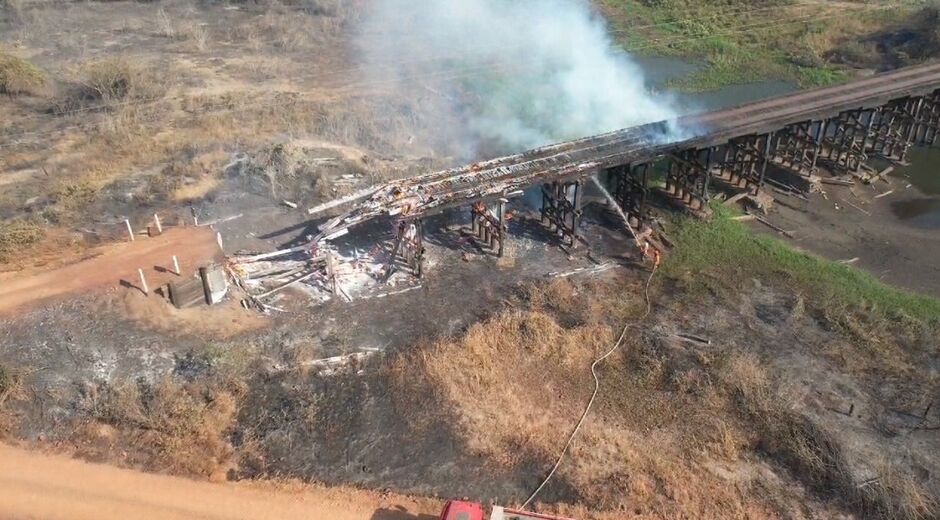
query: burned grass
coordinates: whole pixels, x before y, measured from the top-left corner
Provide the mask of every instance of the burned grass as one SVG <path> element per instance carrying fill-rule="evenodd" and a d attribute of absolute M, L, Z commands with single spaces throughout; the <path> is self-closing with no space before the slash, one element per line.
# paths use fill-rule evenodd
<path fill-rule="evenodd" d="M 215 346 L 180 356 L 173 374 L 150 381 L 120 381 L 83 387 L 74 424 L 57 438 L 75 444 L 83 456 L 127 465 L 212 478 L 300 478 L 519 504 L 553 463 L 591 392 L 590 362 L 609 347 L 623 322 L 643 314 L 642 281 L 626 279 L 582 283 L 561 280 L 524 289 L 509 300 L 503 311 L 451 338 L 429 340 L 402 351 L 325 369 L 307 361 L 317 352 L 308 341 L 274 346 L 271 339 Z M 822 329 L 786 297 L 788 335 L 769 337 L 756 318 L 741 315 L 737 303 L 683 291 L 669 295 L 656 288 L 654 314 L 630 334 L 622 349 L 601 366 L 601 394 L 587 423 L 552 482 L 539 497 L 540 509 L 603 519 L 622 518 L 625 512 L 640 518 L 783 518 L 810 512 L 824 516 L 852 512 L 883 518 L 926 518 L 935 513 L 934 492 L 897 460 L 887 458 L 874 476 L 858 473 L 858 461 L 846 455 L 847 433 L 810 412 L 791 392 L 796 382 L 780 367 L 795 363 L 827 364 L 818 344 L 840 333 Z M 674 331 L 704 328 L 713 340 L 705 343 L 680 339 Z M 817 338 L 809 345 L 790 344 L 785 338 Z M 711 304 L 724 310 L 702 313 Z"/>
<path fill-rule="evenodd" d="M 421 374 L 422 391 L 435 397 L 435 402 L 422 404 L 421 409 L 450 410 L 451 430 L 471 453 L 508 468 L 523 468 L 539 476 L 550 467 L 590 395 L 592 384 L 589 368 L 592 361 L 612 344 L 615 322 L 636 314 L 636 295 L 638 287 L 629 285 L 578 287 L 562 281 L 531 290 L 524 310 L 513 310 L 471 328 L 463 337 L 431 345 L 398 361 L 409 368 L 400 386 L 415 385 L 414 373 Z M 602 395 L 591 417 L 553 483 L 548 486 L 539 500 L 581 505 L 598 518 L 617 517 L 624 509 L 642 517 L 666 517 L 685 513 L 701 518 L 744 518 L 773 516 L 773 510 L 734 484 L 704 470 L 707 463 L 742 463 L 741 445 L 745 437 L 738 422 L 717 418 L 728 416 L 728 402 L 702 369 L 688 366 L 688 360 L 662 358 L 655 347 L 644 346 L 646 333 L 640 332 L 630 338 L 623 351 L 602 368 Z"/>
<path fill-rule="evenodd" d="M 602 390 L 593 414 L 541 500 L 588 508 L 599 519 L 626 510 L 640 516 L 659 518 L 687 514 L 700 518 L 788 517 L 812 502 L 817 510 L 850 510 L 881 518 L 927 518 L 936 513 L 935 496 L 913 475 L 892 462 L 883 477 L 897 476 L 905 494 L 860 491 L 857 466 L 843 452 L 846 437 L 806 413 L 784 390 L 790 382 L 768 372 L 768 353 L 720 339 L 708 345 L 679 340 L 668 330 L 702 305 L 693 292 L 677 299 L 656 295 L 660 310 L 630 336 L 622 351 L 601 367 Z M 449 427 L 469 452 L 501 466 L 543 474 L 551 466 L 589 395 L 592 384 L 588 368 L 592 360 L 610 344 L 618 323 L 637 313 L 639 286 L 614 282 L 579 287 L 564 281 L 530 290 L 524 304 L 475 327 L 459 338 L 430 345 L 400 358 L 402 395 L 421 396 L 419 410 L 449 410 L 446 418 L 432 413 L 417 423 Z M 720 327 L 709 333 L 721 337 Z"/>
<path fill-rule="evenodd" d="M 247 387 L 244 381 L 250 372 L 249 347 L 229 345 L 225 348 L 209 345 L 204 348 L 176 356 L 174 372 L 150 381 L 142 378 L 121 380 L 110 383 L 99 381 L 84 385 L 75 404 L 82 413 L 61 432 L 62 440 L 74 444 L 77 454 L 85 458 L 155 471 L 225 481 L 236 460 L 231 436 L 237 431 L 236 421 Z"/>

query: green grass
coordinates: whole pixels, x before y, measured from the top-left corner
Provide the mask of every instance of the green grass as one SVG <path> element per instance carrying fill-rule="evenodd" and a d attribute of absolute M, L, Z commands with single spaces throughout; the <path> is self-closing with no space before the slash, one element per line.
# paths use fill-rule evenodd
<path fill-rule="evenodd" d="M 770 57 L 732 45 L 720 50 L 714 45 L 706 59 L 706 67 L 686 77 L 667 82 L 667 86 L 672 89 L 684 92 L 696 92 L 713 91 L 732 84 L 757 82 L 770 77 L 783 77 L 787 76 L 786 68 L 775 63 Z"/>
<path fill-rule="evenodd" d="M 848 73 L 840 69 L 828 66 L 820 67 L 796 67 L 795 72 L 800 86 L 806 88 L 828 86 L 844 82 L 848 80 Z"/>
<path fill-rule="evenodd" d="M 925 325 L 940 325 L 940 299 L 906 292 L 884 284 L 865 272 L 794 249 L 781 240 L 753 233 L 738 221 L 732 221 L 730 211 L 716 204 L 714 218 L 710 221 L 683 219 L 676 222 L 673 237 L 677 243 L 663 267 L 665 274 L 674 278 L 689 280 L 704 279 L 718 280 L 728 286 L 740 287 L 741 282 L 753 278 L 785 284 L 808 297 L 816 307 L 830 311 L 860 311 L 874 317 L 906 321 L 913 320 Z"/>
<path fill-rule="evenodd" d="M 698 92 L 716 90 L 728 85 L 775 79 L 792 81 L 802 88 L 830 85 L 847 80 L 849 67 L 829 62 L 833 51 L 844 57 L 843 45 L 866 49 L 853 66 L 868 66 L 881 60 L 875 45 L 859 46 L 858 41 L 876 34 L 882 29 L 909 26 L 919 18 L 912 8 L 863 11 L 843 14 L 852 18 L 850 24 L 832 16 L 837 12 L 827 8 L 827 18 L 808 20 L 815 7 L 784 11 L 779 8 L 796 2 L 782 0 L 756 4 L 732 1 L 717 4 L 703 0 L 595 0 L 610 19 L 618 41 L 626 50 L 634 53 L 673 56 L 705 62 L 705 67 L 692 75 L 669 83 L 671 89 L 687 92 Z M 820 2 L 819 10 L 826 9 Z"/>

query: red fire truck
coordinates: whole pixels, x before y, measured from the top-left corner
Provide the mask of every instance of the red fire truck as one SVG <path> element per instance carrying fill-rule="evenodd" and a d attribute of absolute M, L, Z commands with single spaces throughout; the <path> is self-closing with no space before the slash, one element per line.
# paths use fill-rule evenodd
<path fill-rule="evenodd" d="M 438 520 L 485 520 L 485 512 L 484 508 L 481 504 L 470 502 L 452 500 L 447 502 Z M 510 509 L 499 506 L 494 506 L 490 513 L 489 520 L 574 520 L 569 518 L 541 514 Z"/>

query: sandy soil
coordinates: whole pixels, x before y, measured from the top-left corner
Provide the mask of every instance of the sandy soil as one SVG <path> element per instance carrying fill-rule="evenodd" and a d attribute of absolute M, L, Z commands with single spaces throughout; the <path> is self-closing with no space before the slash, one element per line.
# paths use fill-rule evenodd
<path fill-rule="evenodd" d="M 270 322 L 267 317 L 255 311 L 243 309 L 236 299 L 229 299 L 212 307 L 202 306 L 180 309 L 168 304 L 164 300 L 147 296 L 135 290 L 116 293 L 104 300 L 105 306 L 135 322 L 143 328 L 159 332 L 174 333 L 185 331 L 190 334 L 219 339 L 228 339 L 243 333 L 257 330 L 267 326 Z"/>
<path fill-rule="evenodd" d="M 55 298 L 114 287 L 122 283 L 136 286 L 140 284 L 137 269 L 143 269 L 151 290 L 175 278 L 171 272 L 173 255 L 177 255 L 182 273 L 192 273 L 199 266 L 217 257 L 219 251 L 214 232 L 207 228 L 176 228 L 167 230 L 163 235 L 153 238 L 140 238 L 135 241 L 107 245 L 95 251 L 95 256 L 79 262 L 48 270 L 28 270 L 0 274 L 0 314 L 9 313 L 14 310 L 21 310 Z"/>
<path fill-rule="evenodd" d="M 246 519 L 309 520 L 315 518 L 338 520 L 412 520 L 432 518 L 441 506 L 437 501 L 339 488 L 326 488 L 304 485 L 265 486 L 254 484 L 215 484 L 168 476 L 148 474 L 70 459 L 63 456 L 38 453 L 0 444 L 0 519 L 120 520 L 131 518 L 142 520 L 190 520 L 201 519 L 224 520 Z"/>

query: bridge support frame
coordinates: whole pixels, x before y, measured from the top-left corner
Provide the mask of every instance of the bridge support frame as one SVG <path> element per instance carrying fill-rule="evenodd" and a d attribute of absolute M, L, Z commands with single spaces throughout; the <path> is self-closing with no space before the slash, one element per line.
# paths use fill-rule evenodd
<path fill-rule="evenodd" d="M 923 104 L 923 98 L 908 97 L 893 101 L 871 112 L 869 126 L 869 141 L 866 151 L 892 161 L 902 163 L 906 162 L 908 151 L 913 144 L 917 127 L 917 120 Z"/>
<path fill-rule="evenodd" d="M 868 157 L 865 151 L 873 119 L 871 115 L 871 110 L 860 109 L 845 111 L 827 121 L 820 128 L 820 137 L 821 145 L 818 159 L 826 163 L 837 172 L 854 174 L 859 172 L 862 166 L 867 161 Z"/>
<path fill-rule="evenodd" d="M 920 110 L 916 117 L 916 122 L 913 137 L 914 144 L 920 145 L 931 146 L 935 145 L 940 137 L 940 88 L 929 95 L 924 97 Z"/>
<path fill-rule="evenodd" d="M 573 181 L 559 181 L 543 184 L 542 189 L 543 201 L 541 211 L 541 222 L 549 226 L 550 231 L 557 233 L 563 246 L 576 247 L 577 242 L 581 240 L 579 228 L 583 212 L 581 207 L 582 203 L 583 179 Z"/>
<path fill-rule="evenodd" d="M 646 205 L 649 194 L 648 181 L 649 163 L 635 164 L 630 164 L 614 167 L 607 170 L 607 181 L 609 192 L 633 226 L 637 226 L 646 216 Z"/>
<path fill-rule="evenodd" d="M 678 199 L 691 209 L 700 211 L 705 209 L 709 197 L 708 191 L 711 164 L 713 148 L 693 149 L 678 152 L 671 154 L 666 179 L 666 193 Z"/>
<path fill-rule="evenodd" d="M 820 144 L 817 137 L 824 122 L 806 121 L 786 126 L 783 130 L 777 132 L 770 149 L 770 154 L 773 164 L 802 177 L 810 177 L 817 172 L 817 160 L 820 148 Z"/>
<path fill-rule="evenodd" d="M 404 265 L 419 279 L 424 275 L 424 256 L 425 252 L 424 241 L 425 230 L 423 220 L 417 217 L 417 219 L 403 220 L 399 221 L 396 238 L 385 272 L 385 282 L 389 279 L 399 264 Z"/>
<path fill-rule="evenodd" d="M 495 252 L 497 257 L 503 257 L 505 248 L 505 242 L 508 229 L 506 207 L 508 199 L 499 199 L 496 204 L 495 212 L 481 201 L 471 204 L 471 233 L 481 246 Z"/>
<path fill-rule="evenodd" d="M 724 148 L 724 155 L 715 172 L 716 178 L 737 188 L 743 188 L 753 195 L 757 194 L 763 186 L 769 161 L 769 151 L 774 137 L 774 133 L 743 136 L 730 140 Z"/>

